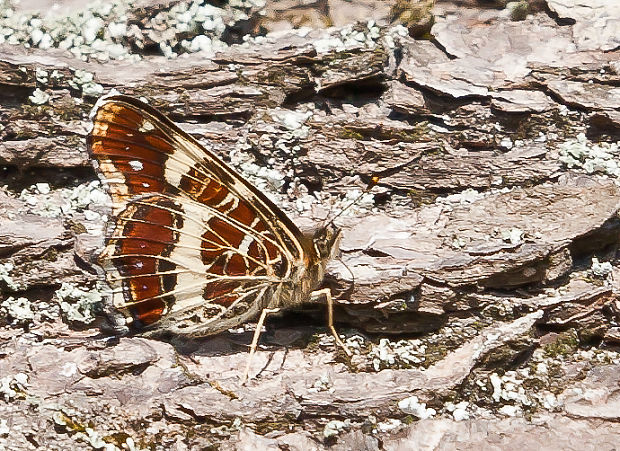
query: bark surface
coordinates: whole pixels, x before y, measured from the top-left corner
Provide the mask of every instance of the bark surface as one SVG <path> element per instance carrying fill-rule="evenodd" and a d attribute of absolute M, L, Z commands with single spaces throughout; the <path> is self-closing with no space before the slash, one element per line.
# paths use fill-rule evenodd
<path fill-rule="evenodd" d="M 619 243 L 620 25 L 618 7 L 601 0 L 588 7 L 569 0 L 530 2 L 524 18 L 515 6 L 440 3 L 433 5 L 362 1 L 358 12 L 347 14 L 348 2 L 321 2 L 268 2 L 265 16 L 252 9 L 240 32 L 274 31 L 269 35 L 207 55 L 200 52 L 174 59 L 143 52 L 141 61 L 82 61 L 63 50 L 0 44 L 0 448 L 29 449 L 135 448 L 140 449 L 398 449 L 465 449 L 474 446 L 513 449 L 547 443 L 559 450 L 584 442 L 605 448 L 617 443 L 620 418 L 620 310 L 617 248 Z M 90 72 L 96 85 L 145 98 L 272 197 L 301 228 L 314 227 L 355 199 L 374 175 L 380 175 L 379 185 L 337 220 L 344 232 L 340 259 L 331 263 L 325 283 L 337 298 L 337 328 L 355 355 L 350 359 L 337 350 L 325 327 L 324 305 L 291 312 L 270 320 L 246 386 L 240 384 L 253 326 L 206 339 L 157 341 L 138 337 L 99 339 L 101 293 L 95 252 L 102 246 L 107 201 L 84 148 L 89 112 L 97 98 L 79 71 Z M 179 2 L 143 2 L 131 12 L 144 42 L 156 43 L 160 32 L 148 20 Z M 50 97 L 43 103 L 35 95 L 35 88 Z M 350 21 L 370 17 L 379 25 Z M 394 28 L 389 22 L 402 21 L 407 27 Z M 315 28 L 285 31 L 292 25 Z M 415 6 L 424 13 L 411 19 Z"/>

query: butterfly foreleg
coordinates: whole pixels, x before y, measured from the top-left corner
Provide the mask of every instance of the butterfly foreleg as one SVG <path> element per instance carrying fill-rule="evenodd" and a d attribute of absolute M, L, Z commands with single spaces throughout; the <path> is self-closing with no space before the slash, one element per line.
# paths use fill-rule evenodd
<path fill-rule="evenodd" d="M 262 328 L 268 314 L 276 313 L 280 311 L 280 308 L 274 308 L 272 309 L 266 308 L 262 310 L 254 333 L 252 342 L 250 346 L 250 350 L 249 355 L 247 361 L 245 370 L 242 376 L 241 383 L 244 384 L 247 380 L 252 360 L 257 348 L 258 343 Z"/>
<path fill-rule="evenodd" d="M 352 356 L 352 353 L 340 338 L 334 326 L 333 315 L 333 300 L 330 288 L 324 288 L 324 289 L 313 291 L 310 295 L 310 301 L 316 301 L 321 298 L 325 297 L 327 301 L 328 323 L 328 327 L 334 338 L 337 344 L 349 357 Z"/>

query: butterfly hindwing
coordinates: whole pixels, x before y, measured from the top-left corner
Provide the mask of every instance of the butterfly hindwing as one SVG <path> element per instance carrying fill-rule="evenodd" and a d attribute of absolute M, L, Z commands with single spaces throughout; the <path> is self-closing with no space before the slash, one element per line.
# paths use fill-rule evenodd
<path fill-rule="evenodd" d="M 114 96 L 101 99 L 93 111 L 93 127 L 88 138 L 89 150 L 112 198 L 113 210 L 105 249 L 101 258 L 108 282 L 112 289 L 114 306 L 142 326 L 165 324 L 167 328 L 180 323 L 185 330 L 174 330 L 180 333 L 205 334 L 214 333 L 246 320 L 260 311 L 283 283 L 289 281 L 293 272 L 307 257 L 302 234 L 279 209 L 221 161 L 156 110 L 130 97 Z"/>

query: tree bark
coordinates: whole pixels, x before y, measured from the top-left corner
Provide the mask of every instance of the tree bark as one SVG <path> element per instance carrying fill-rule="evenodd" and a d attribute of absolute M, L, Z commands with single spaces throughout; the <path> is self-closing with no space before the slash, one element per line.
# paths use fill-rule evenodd
<path fill-rule="evenodd" d="M 78 449 L 82 444 L 126 446 L 128 436 L 141 448 L 168 449 L 257 446 L 377 449 L 420 447 L 419 429 L 428 423 L 459 431 L 456 403 L 466 402 L 471 444 L 477 422 L 491 421 L 500 432 L 527 427 L 501 418 L 515 412 L 548 431 L 556 428 L 574 436 L 586 426 L 600 431 L 599 444 L 605 444 L 619 417 L 617 375 L 620 311 L 616 252 L 620 236 L 617 143 L 620 132 L 620 74 L 616 19 L 595 33 L 607 6 L 577 7 L 567 0 L 547 0 L 546 7 L 514 22 L 506 10 L 456 6 L 445 1 L 435 5 L 432 39 L 417 40 L 388 25 L 385 5 L 377 35 L 354 43 L 336 29 L 282 32 L 228 47 L 210 57 L 200 53 L 174 59 L 145 54 L 138 62 L 77 60 L 64 50 L 0 46 L 0 294 L 0 386 L 6 404 L 0 407 L 0 438 L 23 447 Z M 337 324 L 355 354 L 350 360 L 336 350 L 325 331 L 324 309 L 315 306 L 274 319 L 264 335 L 247 386 L 239 385 L 252 327 L 204 339 L 158 341 L 132 336 L 109 343 L 98 338 L 100 291 L 96 254 L 103 242 L 106 215 L 105 196 L 85 152 L 88 113 L 98 97 L 78 82 L 79 70 L 94 74 L 93 84 L 146 99 L 266 192 L 302 229 L 316 226 L 339 212 L 378 174 L 379 185 L 336 221 L 343 230 L 340 259 L 332 262 L 325 283 L 338 299 Z M 343 2 L 321 2 L 310 23 L 332 14 L 337 22 L 343 18 Z M 264 27 L 278 30 L 281 11 L 298 11 L 272 1 Z M 133 11 L 135 23 L 143 23 L 171 5 Z M 604 398 L 578 397 L 570 388 L 605 391 Z M 516 373 L 526 391 L 505 395 Z M 36 88 L 50 96 L 44 103 L 31 99 Z M 405 424 L 431 414 L 445 418 Z M 367 23 L 358 23 L 359 32 L 372 36 Z M 432 433 L 444 444 L 450 440 L 438 430 Z"/>

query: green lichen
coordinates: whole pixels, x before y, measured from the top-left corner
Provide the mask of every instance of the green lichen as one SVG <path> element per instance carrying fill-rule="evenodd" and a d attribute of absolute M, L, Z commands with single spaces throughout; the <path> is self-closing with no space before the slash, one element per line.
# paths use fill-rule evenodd
<path fill-rule="evenodd" d="M 400 419 L 404 424 L 409 425 L 410 425 L 419 421 L 419 420 L 411 415 L 406 415 L 406 416 Z"/>
<path fill-rule="evenodd" d="M 478 331 L 481 331 L 489 325 L 487 321 L 477 320 L 472 323 L 469 325 L 473 328 Z"/>
<path fill-rule="evenodd" d="M 57 261 L 59 253 L 57 249 L 53 248 L 51 248 L 41 255 L 41 259 L 51 262 L 53 262 Z"/>
<path fill-rule="evenodd" d="M 338 137 L 346 139 L 362 140 L 364 139 L 364 135 L 358 131 L 345 127 L 338 133 Z"/>
<path fill-rule="evenodd" d="M 121 449 L 122 449 L 126 443 L 127 439 L 132 437 L 131 435 L 125 432 L 118 431 L 111 434 L 102 437 L 104 442 L 112 444 Z M 141 445 L 138 449 L 142 449 Z"/>
<path fill-rule="evenodd" d="M 75 235 L 78 235 L 83 233 L 87 233 L 87 229 L 86 228 L 82 223 L 69 220 L 67 222 L 68 229 Z"/>
<path fill-rule="evenodd" d="M 320 349 L 320 343 L 322 339 L 323 334 L 317 332 L 317 333 L 312 334 L 307 341 L 304 347 L 304 350 L 310 352 L 318 352 Z"/>
<path fill-rule="evenodd" d="M 533 345 L 532 339 L 529 337 L 525 337 L 518 340 L 514 340 L 494 349 L 485 355 L 480 361 L 480 365 L 485 368 L 493 368 L 499 371 L 504 371 L 509 368 L 514 367 L 515 363 L 518 362 L 523 353 L 530 349 Z"/>
<path fill-rule="evenodd" d="M 15 140 L 24 140 L 33 139 L 37 137 L 38 133 L 34 131 L 30 130 L 27 130 L 21 129 L 16 132 L 14 136 Z"/>
<path fill-rule="evenodd" d="M 53 413 L 53 419 L 56 424 L 65 428 L 69 432 L 85 432 L 86 428 L 91 426 L 89 424 L 85 424 L 74 419 L 62 412 L 58 411 Z"/>
<path fill-rule="evenodd" d="M 66 122 L 84 119 L 85 115 L 89 112 L 93 105 L 85 102 L 79 105 L 63 105 L 63 102 L 59 102 L 54 105 L 54 115 L 61 120 Z M 83 137 L 76 135 L 67 135 L 63 137 L 67 143 L 71 143 L 82 144 Z M 58 132 L 54 133 L 58 135 Z"/>
<path fill-rule="evenodd" d="M 578 331 L 578 337 L 579 343 L 586 344 L 595 344 L 599 342 L 604 336 L 607 329 L 607 325 L 602 324 L 601 325 L 583 328 Z"/>
<path fill-rule="evenodd" d="M 511 10 L 510 12 L 512 21 L 522 21 L 526 19 L 528 14 L 530 13 L 530 9 L 529 2 L 525 0 L 521 0 L 523 1 L 516 2 L 511 6 Z"/>
<path fill-rule="evenodd" d="M 430 205 L 434 204 L 439 195 L 435 193 L 425 190 L 412 188 L 408 190 L 407 194 L 415 208 L 425 205 Z"/>
<path fill-rule="evenodd" d="M 443 359 L 452 349 L 444 343 L 427 343 L 426 345 L 427 347 L 425 355 L 425 360 L 422 366 L 426 368 L 430 367 L 433 364 Z"/>
<path fill-rule="evenodd" d="M 263 71 L 259 72 L 257 75 L 257 79 L 260 83 L 272 85 L 283 85 L 286 78 L 286 74 L 279 68 L 275 68 L 271 67 Z"/>
<path fill-rule="evenodd" d="M 382 127 L 343 127 L 338 133 L 338 137 L 346 139 L 367 140 L 373 139 L 381 141 L 393 141 L 407 143 L 415 143 L 423 141 L 428 134 L 428 123 L 422 122 L 413 127 L 406 129 L 398 129 Z"/>
<path fill-rule="evenodd" d="M 390 10 L 390 21 L 400 23 L 408 29 L 411 36 L 417 39 L 427 39 L 431 36 L 430 32 L 435 20 L 432 10 L 434 4 L 434 0 L 427 0 L 423 1 L 415 0 L 397 0 L 392 6 Z"/>
<path fill-rule="evenodd" d="M 542 378 L 538 377 L 533 377 L 524 380 L 523 384 L 524 388 L 536 392 L 541 392 L 546 389 L 547 389 L 548 385 L 546 381 Z M 531 364 L 533 365 L 529 365 L 531 373 L 535 373 L 535 364 Z"/>
<path fill-rule="evenodd" d="M 55 112 L 54 108 L 50 105 L 32 105 L 27 103 L 23 103 L 20 107 L 21 112 L 20 119 L 39 120 L 48 120 Z"/>
<path fill-rule="evenodd" d="M 260 435 L 264 435 L 274 431 L 284 431 L 291 432 L 294 428 L 295 424 L 285 421 L 269 421 L 265 422 L 255 423 L 255 432 Z"/>
<path fill-rule="evenodd" d="M 333 52 L 323 55 L 320 59 L 316 60 L 309 66 L 314 75 L 321 75 L 328 71 L 335 72 L 342 70 L 343 73 L 348 73 L 352 76 L 353 74 L 362 72 L 366 74 L 373 72 L 381 73 L 389 57 L 388 53 L 382 47 L 378 46 L 372 50 L 346 50 Z"/>
<path fill-rule="evenodd" d="M 544 346 L 544 352 L 546 356 L 554 358 L 564 356 L 569 356 L 575 353 L 579 346 L 579 339 L 576 331 L 571 329 L 558 335 L 555 341 Z"/>
<path fill-rule="evenodd" d="M 224 388 L 220 385 L 218 381 L 212 381 L 208 383 L 214 389 L 228 397 L 232 400 L 239 399 L 238 395 L 237 395 L 232 391 Z"/>

